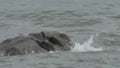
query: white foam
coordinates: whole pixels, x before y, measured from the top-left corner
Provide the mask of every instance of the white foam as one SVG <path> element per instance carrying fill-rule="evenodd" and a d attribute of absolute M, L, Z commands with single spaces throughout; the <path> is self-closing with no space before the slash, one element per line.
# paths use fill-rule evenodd
<path fill-rule="evenodd" d="M 55 53 L 55 51 L 49 51 L 49 53 Z"/>
<path fill-rule="evenodd" d="M 92 46 L 92 45 L 94 41 L 93 42 L 94 35 L 91 35 L 91 37 L 81 45 L 80 43 L 76 42 L 75 43 L 75 47 L 70 50 L 73 52 L 81 52 L 94 51 L 102 51 L 104 49 L 102 47 L 96 48 Z M 99 34 L 95 35 L 95 36 L 99 36 L 97 35 Z"/>

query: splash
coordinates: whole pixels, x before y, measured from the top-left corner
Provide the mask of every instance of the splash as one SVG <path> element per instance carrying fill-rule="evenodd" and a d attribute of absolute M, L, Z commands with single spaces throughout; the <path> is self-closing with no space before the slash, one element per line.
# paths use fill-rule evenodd
<path fill-rule="evenodd" d="M 82 44 L 81 44 L 77 42 L 75 42 L 75 47 L 71 49 L 73 50 L 70 51 L 75 52 L 81 52 L 94 51 L 103 51 L 103 48 L 102 47 L 96 48 L 92 46 L 92 45 L 94 41 L 93 42 L 94 35 L 92 35 L 91 36 L 87 41 L 86 41 Z M 98 34 L 95 35 L 96 36 L 98 36 Z"/>
<path fill-rule="evenodd" d="M 98 36 L 98 34 L 95 35 L 91 35 L 89 39 L 82 44 L 81 44 L 77 42 L 75 42 L 75 47 L 70 50 L 73 52 L 82 52 L 95 51 L 103 51 L 104 49 L 102 47 L 96 48 L 91 45 L 95 42 L 93 40 L 95 36 Z M 6 51 L 0 51 L 0 56 L 4 56 L 5 52 Z M 47 53 L 55 53 L 60 51 L 50 51 Z M 28 53 L 25 49 L 26 56 Z M 31 54 L 36 52 L 32 51 Z M 119 51 L 120 51 L 120 50 L 119 49 Z M 9 56 L 9 55 L 8 54 L 8 56 Z"/>

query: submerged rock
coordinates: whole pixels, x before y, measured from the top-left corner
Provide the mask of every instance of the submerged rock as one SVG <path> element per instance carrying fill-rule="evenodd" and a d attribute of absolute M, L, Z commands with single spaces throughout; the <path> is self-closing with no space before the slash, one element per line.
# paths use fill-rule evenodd
<path fill-rule="evenodd" d="M 72 48 L 70 47 L 74 47 L 74 45 L 70 38 L 65 34 L 64 33 L 60 33 L 55 31 L 46 31 L 42 32 L 29 34 L 28 36 L 19 36 L 14 38 L 8 39 L 4 41 L 1 43 L 0 44 L 0 51 L 4 51 L 4 56 L 8 56 L 9 54 L 9 56 L 16 55 L 22 55 L 34 53 L 46 52 L 53 51 L 68 51 Z"/>

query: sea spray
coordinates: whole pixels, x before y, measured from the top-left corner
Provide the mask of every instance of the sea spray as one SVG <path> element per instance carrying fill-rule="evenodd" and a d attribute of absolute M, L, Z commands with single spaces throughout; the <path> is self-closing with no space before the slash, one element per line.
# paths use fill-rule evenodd
<path fill-rule="evenodd" d="M 94 35 L 91 35 L 89 39 L 82 44 L 78 43 L 79 42 L 75 42 L 74 41 L 75 45 L 74 47 L 71 47 L 71 51 L 74 52 L 82 52 L 95 51 L 103 51 L 103 48 L 102 47 L 96 48 L 91 45 L 95 42 L 93 40 L 95 36 L 98 36 L 98 34 Z M 0 56 L 4 56 L 5 51 L 0 51 Z M 55 53 L 60 51 L 49 51 L 49 53 Z M 28 53 L 25 49 L 26 56 Z M 31 52 L 34 53 L 34 51 Z M 9 56 L 9 55 L 8 54 L 8 56 Z"/>
<path fill-rule="evenodd" d="M 94 35 L 91 35 L 89 39 L 82 44 L 81 44 L 77 42 L 75 42 L 75 47 L 70 50 L 73 52 L 81 52 L 94 51 L 102 51 L 104 49 L 100 47 L 98 48 L 93 47 L 92 44 L 94 43 L 93 39 L 94 37 L 100 35 L 98 34 Z"/>

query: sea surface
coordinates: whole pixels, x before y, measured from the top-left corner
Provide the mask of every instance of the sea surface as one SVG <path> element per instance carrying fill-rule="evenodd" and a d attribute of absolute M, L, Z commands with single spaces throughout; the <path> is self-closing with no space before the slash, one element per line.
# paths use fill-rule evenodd
<path fill-rule="evenodd" d="M 75 43 L 75 47 L 70 50 L 72 51 L 64 52 L 53 52 L 47 53 L 33 54 L 18 56 L 0 56 L 0 68 L 120 68 L 120 0 L 0 0 L 0 42 L 8 38 L 12 38 L 21 35 L 26 35 L 30 33 L 34 33 L 42 31 L 57 31 L 66 33 L 74 42 Z"/>

